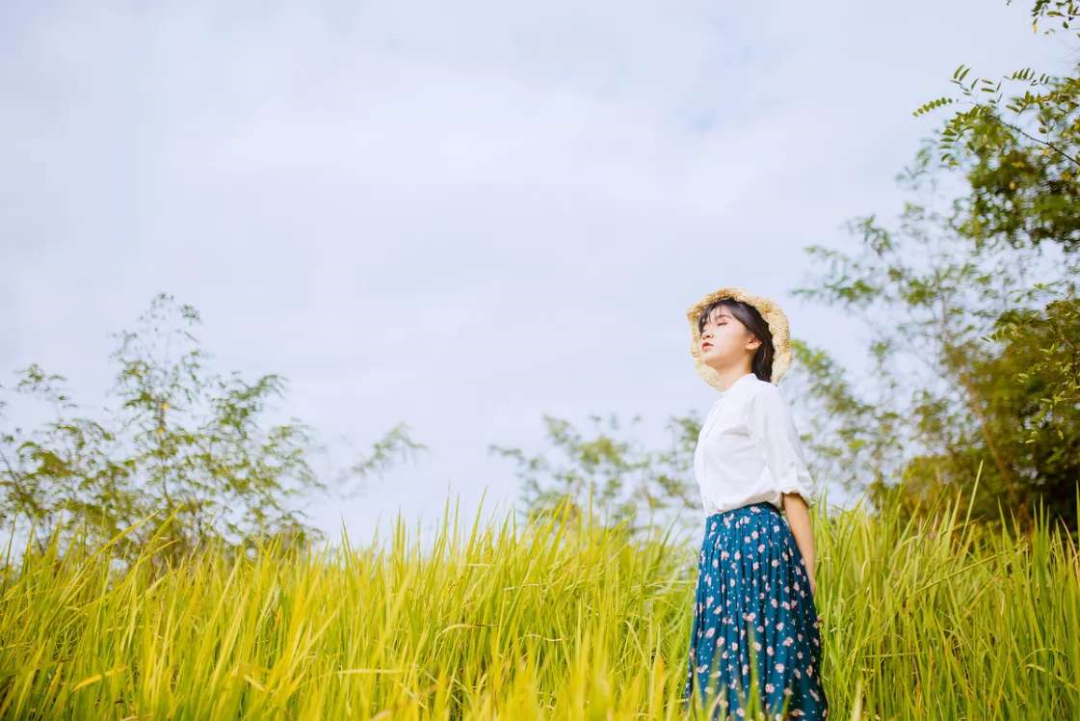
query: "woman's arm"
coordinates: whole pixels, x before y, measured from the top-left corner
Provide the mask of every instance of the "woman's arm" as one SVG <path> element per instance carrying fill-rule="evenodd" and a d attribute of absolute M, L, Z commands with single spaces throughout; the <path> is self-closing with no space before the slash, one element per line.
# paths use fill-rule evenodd
<path fill-rule="evenodd" d="M 748 430 L 759 449 L 781 496 L 781 503 L 790 529 L 805 562 L 811 593 L 816 594 L 814 542 L 809 512 L 809 507 L 813 494 L 814 480 L 807 467 L 800 438 L 787 402 L 775 385 L 765 384 L 748 401 L 745 411 Z"/>
<path fill-rule="evenodd" d="M 806 502 L 799 493 L 782 493 L 782 503 L 785 515 L 793 536 L 805 562 L 807 572 L 812 595 L 816 596 L 816 582 L 814 573 L 815 559 L 815 547 L 809 509 Z"/>

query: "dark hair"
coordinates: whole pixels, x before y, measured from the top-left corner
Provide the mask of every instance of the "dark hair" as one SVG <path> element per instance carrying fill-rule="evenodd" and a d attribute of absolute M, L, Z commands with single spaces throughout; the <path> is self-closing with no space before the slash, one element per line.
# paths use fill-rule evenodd
<path fill-rule="evenodd" d="M 756 308 L 749 304 L 730 298 L 723 298 L 708 305 L 700 314 L 698 320 L 698 333 L 702 332 L 714 310 L 720 307 L 727 307 L 733 316 L 746 326 L 754 336 L 762 341 L 752 360 L 752 372 L 760 379 L 770 383 L 774 356 L 774 347 L 772 339 L 772 335 L 767 323 Z"/>

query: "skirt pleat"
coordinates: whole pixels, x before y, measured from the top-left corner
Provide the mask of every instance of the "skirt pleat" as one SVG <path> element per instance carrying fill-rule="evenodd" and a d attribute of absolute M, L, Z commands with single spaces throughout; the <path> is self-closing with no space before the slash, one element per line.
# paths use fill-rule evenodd
<path fill-rule="evenodd" d="M 689 703 L 695 688 L 704 707 L 715 710 L 710 718 L 744 718 L 754 676 L 759 693 L 758 707 L 771 719 L 823 719 L 828 717 L 828 704 L 820 679 L 821 643 L 817 613 L 804 560 L 784 517 L 772 503 L 760 502 L 708 516 L 699 561 L 687 677 L 683 697 Z"/>

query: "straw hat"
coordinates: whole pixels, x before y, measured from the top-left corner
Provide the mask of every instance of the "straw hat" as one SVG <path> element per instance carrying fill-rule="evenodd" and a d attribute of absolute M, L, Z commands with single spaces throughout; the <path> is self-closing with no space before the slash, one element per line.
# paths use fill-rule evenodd
<path fill-rule="evenodd" d="M 701 336 L 698 327 L 698 319 L 702 311 L 710 304 L 723 298 L 730 298 L 753 306 L 761 315 L 768 325 L 772 338 L 774 353 L 771 382 L 775 385 L 788 369 L 791 362 L 790 337 L 788 320 L 780 306 L 770 299 L 750 293 L 742 288 L 734 287 L 724 287 L 706 295 L 686 311 L 691 331 L 691 340 L 690 351 L 693 357 L 697 373 L 711 386 L 720 391 L 724 390 L 720 377 L 716 370 L 704 363 L 701 354 Z"/>

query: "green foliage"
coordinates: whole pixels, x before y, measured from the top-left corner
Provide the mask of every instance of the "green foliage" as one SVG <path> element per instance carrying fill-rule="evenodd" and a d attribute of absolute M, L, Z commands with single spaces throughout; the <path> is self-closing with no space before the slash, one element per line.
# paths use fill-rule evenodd
<path fill-rule="evenodd" d="M 309 428 L 295 418 L 284 424 L 266 425 L 263 418 L 269 398 L 283 395 L 284 379 L 272 373 L 247 383 L 235 371 L 226 378 L 207 370 L 206 357 L 191 329 L 201 320 L 192 306 L 175 306 L 171 296 L 159 294 L 142 317 L 139 331 L 117 333 L 121 343 L 111 357 L 120 366 L 111 394 L 119 398 L 119 408 L 105 408 L 103 419 L 67 415 L 78 407 L 61 387 L 64 378 L 31 364 L 13 389 L 16 394 L 54 405 L 56 418 L 30 434 L 19 428 L 0 430 L 0 521 L 35 530 L 40 539 L 53 528 L 85 526 L 90 539 L 111 539 L 143 517 L 155 518 L 137 531 L 119 536 L 118 547 L 127 558 L 137 557 L 146 538 L 166 529 L 169 543 L 163 546 L 163 560 L 179 557 L 217 539 L 242 552 L 258 538 L 277 537 L 284 543 L 304 544 L 322 535 L 302 521 L 303 513 L 287 507 L 289 498 L 329 487 L 314 475 L 308 460 L 313 445 Z M 361 460 L 338 480 L 367 476 L 386 467 L 390 454 L 419 448 L 399 426 L 376 445 L 373 457 Z M 0 421 L 8 404 L 0 401 Z"/>
<path fill-rule="evenodd" d="M 1000 354 L 977 368 L 973 379 L 985 401 L 986 414 L 994 426 L 996 434 L 1005 439 L 1018 475 L 1024 479 L 1030 496 L 1039 499 L 1053 516 L 1068 519 L 1073 511 L 1073 497 L 1080 473 L 1080 304 L 1073 293 L 1068 297 L 1055 300 L 1038 309 L 1012 308 L 1001 315 L 993 336 L 1004 345 Z"/>
<path fill-rule="evenodd" d="M 1031 13 L 1033 20 L 1033 29 L 1037 30 L 1039 19 L 1044 17 L 1057 19 L 1062 28 L 1067 30 L 1072 22 L 1080 15 L 1080 6 L 1073 0 L 1035 0 Z M 1045 34 L 1053 34 L 1057 30 L 1053 27 L 1046 29 Z M 1007 0 L 1008 4 L 1012 0 Z"/>
<path fill-rule="evenodd" d="M 1080 242 L 1080 186 L 1076 179 L 1080 168 L 1080 78 L 1075 65 L 1071 75 L 1057 77 L 1025 68 L 1016 70 L 997 80 L 976 77 L 966 82 L 971 67 L 960 65 L 950 78 L 960 95 L 940 97 L 918 107 L 913 114 L 919 116 L 956 104 L 967 108 L 953 113 L 936 136 L 940 162 L 963 171 L 970 186 L 970 194 L 957 206 L 956 221 L 964 234 L 979 242 L 1006 242 L 1013 245 L 1037 245 L 1048 240 L 1074 252 Z M 1038 0 L 1032 10 L 1035 28 L 1040 18 L 1058 19 L 1061 29 L 1068 29 L 1076 16 L 1077 3 L 1063 0 Z"/>
<path fill-rule="evenodd" d="M 488 451 L 517 461 L 524 515 L 528 518 L 547 516 L 565 504 L 573 516 L 581 515 L 586 507 L 595 508 L 601 522 L 613 526 L 623 525 L 630 536 L 648 532 L 656 521 L 656 514 L 667 511 L 700 507 L 698 491 L 692 477 L 693 456 L 701 423 L 694 417 L 676 417 L 669 420 L 667 428 L 672 438 L 672 446 L 666 451 L 647 450 L 636 440 L 623 440 L 616 437 L 621 428 L 618 419 L 612 415 L 606 419 L 592 414 L 589 418 L 598 431 L 587 439 L 566 420 L 544 416 L 549 444 L 566 459 L 558 465 L 544 454 L 529 457 L 520 449 L 491 444 Z M 641 422 L 638 415 L 631 422 L 631 428 Z"/>
<path fill-rule="evenodd" d="M 1070 519 L 1068 502 L 1077 480 L 1076 467 L 1058 460 L 1078 446 L 1075 393 L 1064 379 L 1076 377 L 1074 348 L 1067 339 L 1076 337 L 1076 324 L 1055 314 L 1039 324 L 1040 309 L 1074 308 L 1077 261 L 1066 254 L 1048 259 L 1039 249 L 973 242 L 948 211 L 937 210 L 936 180 L 941 168 L 931 162 L 927 145 L 900 179 L 913 192 L 894 228 L 871 216 L 853 219 L 847 228 L 860 242 L 853 253 L 809 245 L 805 251 L 822 266 L 812 284 L 795 289 L 792 294 L 842 308 L 867 328 L 873 371 L 858 393 L 824 352 L 796 344 L 800 376 L 810 378 L 806 393 L 795 394 L 817 409 L 807 414 L 816 425 L 807 447 L 826 467 L 824 477 L 854 489 L 865 487 L 879 501 L 888 486 L 903 483 L 911 511 L 938 492 L 951 494 L 957 483 L 970 483 L 984 461 L 982 495 L 975 503 L 976 518 L 992 521 L 998 517 L 998 502 L 1010 504 L 1020 522 L 1030 526 L 1035 501 L 1041 497 L 1055 516 Z M 1058 389 L 1046 398 L 1073 399 L 1069 413 L 1066 399 L 1028 421 L 1046 388 Z M 1053 335 L 1058 352 L 1044 353 Z"/>
<path fill-rule="evenodd" d="M 1016 370 L 1016 380 L 1021 384 L 1035 387 L 1038 394 L 1038 402 L 1030 421 L 1029 435 L 1025 442 L 1034 444 L 1041 430 L 1080 409 L 1080 305 L 1075 296 L 1075 288 L 1071 287 L 1068 297 L 1050 302 L 1041 313 L 1010 309 L 1000 317 L 992 337 L 1009 345 L 1008 355 L 1023 356 L 1013 363 Z M 1059 442 L 1066 442 L 1066 433 L 1058 426 L 1053 431 Z"/>
<path fill-rule="evenodd" d="M 872 482 L 882 482 L 900 464 L 904 448 L 899 430 L 904 420 L 892 405 L 863 396 L 852 384 L 837 361 L 822 349 L 815 348 L 800 340 L 792 340 L 792 350 L 797 370 L 784 380 L 788 395 L 807 408 L 801 440 L 806 450 L 812 475 L 832 488 L 843 489 L 856 495 Z M 884 386 L 880 395 L 895 394 L 896 381 L 886 373 L 882 378 Z"/>
<path fill-rule="evenodd" d="M 805 251 L 822 267 L 816 279 L 793 294 L 843 308 L 870 331 L 871 376 L 857 394 L 843 378 L 843 372 L 822 351 L 796 346 L 801 375 L 811 379 L 805 398 L 821 410 L 810 414 L 818 429 L 808 444 L 815 456 L 832 465 L 827 476 L 853 488 L 865 487 L 873 504 L 889 503 L 912 515 L 981 477 L 981 494 L 972 500 L 974 517 L 989 522 L 1001 517 L 1030 529 L 1036 504 L 1074 529 L 1077 521 L 1071 504 L 1080 474 L 1080 453 L 1075 282 L 1080 266 L 1075 254 L 1080 238 L 1080 155 L 1080 81 L 1074 75 L 1059 78 L 1024 67 L 999 80 L 969 77 L 972 68 L 961 64 L 951 76 L 959 96 L 939 97 L 915 109 L 916 117 L 959 106 L 898 178 L 912 193 L 894 227 L 871 215 L 850 221 L 848 230 L 861 241 L 854 253 L 810 245 Z M 1054 19 L 1066 30 L 1077 15 L 1075 2 L 1035 2 L 1033 20 Z M 938 191 L 942 177 L 953 180 L 959 175 L 963 182 L 958 194 L 947 198 Z"/>

